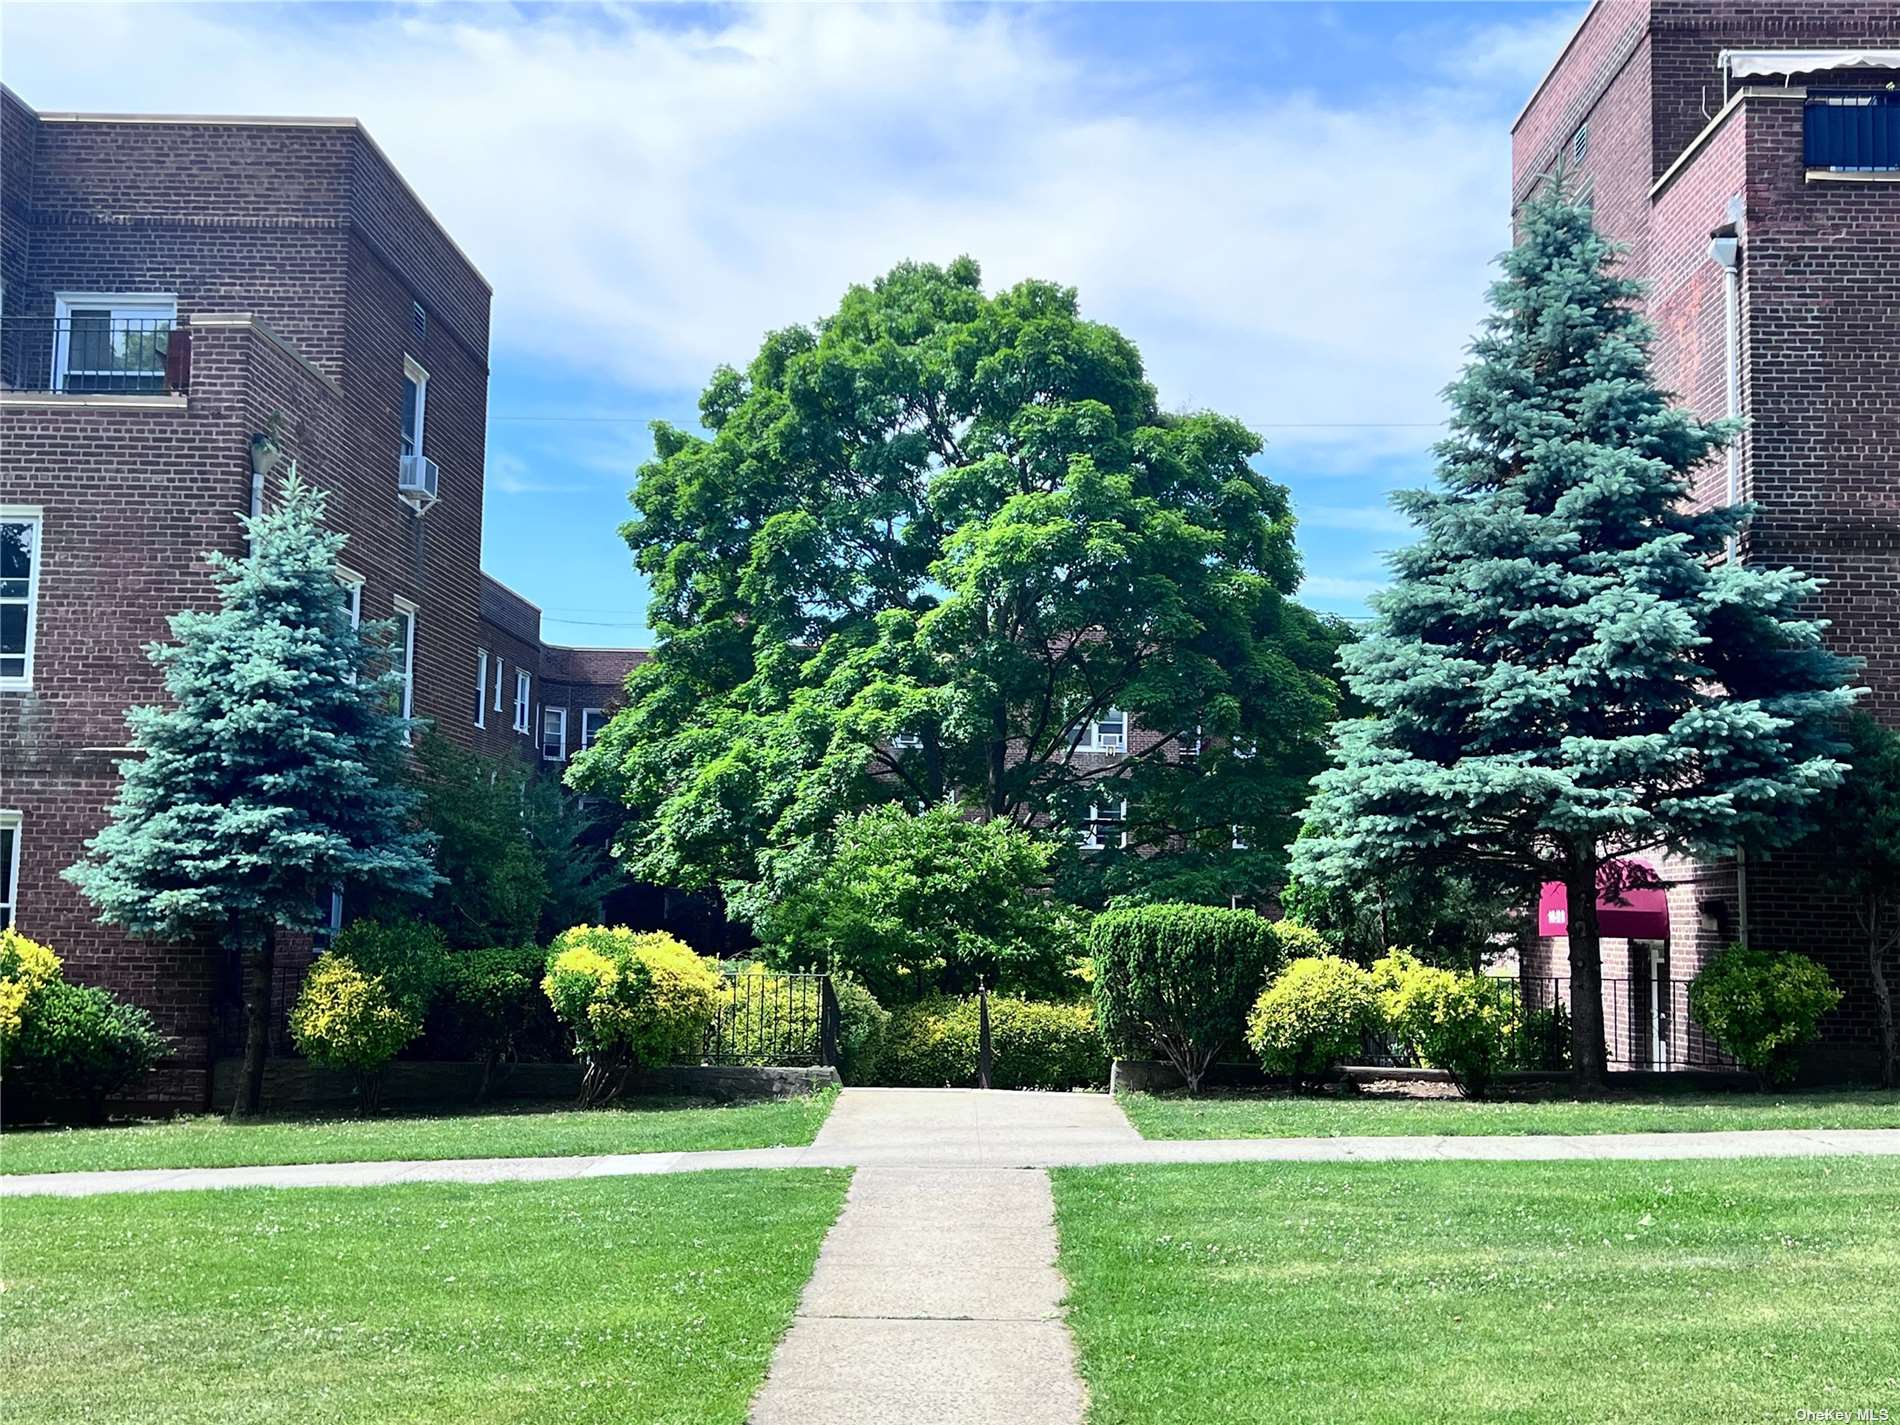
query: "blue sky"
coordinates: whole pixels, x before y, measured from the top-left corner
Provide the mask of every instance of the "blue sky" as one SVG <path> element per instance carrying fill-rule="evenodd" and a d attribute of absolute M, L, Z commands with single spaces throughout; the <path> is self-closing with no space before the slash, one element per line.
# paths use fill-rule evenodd
<path fill-rule="evenodd" d="M 1311 605 L 1356 616 L 1384 576 L 1383 554 L 1406 537 L 1384 494 L 1428 478 L 1441 398 L 1480 312 L 1489 259 L 1508 239 L 1509 122 L 1582 13 L 1583 3 L 677 7 L 304 5 L 74 7 L 13 3 L 0 10 L 0 77 L 44 109 L 356 115 L 495 286 L 484 563 L 543 608 L 549 640 L 597 646 L 645 642 L 645 593 L 616 530 L 654 418 L 688 423 L 713 365 L 748 360 L 765 330 L 825 314 L 849 282 L 867 280 L 904 258 L 977 257 L 991 286 L 1035 276 L 1078 286 L 1085 313 L 1118 324 L 1141 348 L 1165 404 L 1237 415 L 1269 440 L 1259 468 L 1293 489 Z"/>

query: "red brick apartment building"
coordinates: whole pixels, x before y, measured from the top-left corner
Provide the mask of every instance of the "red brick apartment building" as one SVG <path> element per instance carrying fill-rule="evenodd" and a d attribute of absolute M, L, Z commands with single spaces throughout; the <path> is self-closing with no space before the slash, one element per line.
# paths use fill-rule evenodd
<path fill-rule="evenodd" d="M 41 114 L 0 90 L 0 868 L 0 920 L 54 946 L 75 978 L 109 986 L 151 1009 L 176 1047 L 154 1084 L 155 1097 L 203 1101 L 222 1005 L 236 987 L 220 952 L 134 941 L 95 923 L 91 909 L 60 876 L 105 818 L 125 748 L 125 708 L 164 697 L 142 646 L 165 636 L 170 612 L 211 602 L 205 551 L 242 552 L 240 514 L 258 498 L 253 455 L 270 440 L 330 497 L 331 519 L 347 535 L 345 596 L 363 618 L 394 619 L 413 712 L 468 747 L 556 765 L 592 737 L 639 652 L 556 648 L 542 642 L 539 609 L 481 572 L 490 287 L 355 120 Z M 278 993 L 293 993 L 301 957 L 287 956 Z"/>
<path fill-rule="evenodd" d="M 1659 380 L 1702 416 L 1740 415 L 1748 425 L 1732 456 L 1700 471 L 1693 496 L 1701 504 L 1749 500 L 1758 510 L 1732 557 L 1807 570 L 1827 580 L 1822 602 L 1835 647 L 1864 660 L 1869 709 L 1886 724 L 1900 724 L 1900 8 L 1891 0 L 1597 0 L 1513 126 L 1513 204 L 1519 203 L 1562 161 L 1592 197 L 1600 227 L 1627 248 L 1628 269 L 1646 281 Z M 1813 954 L 1827 965 L 1847 997 L 1824 1031 L 1835 1069 L 1869 1063 L 1875 1043 L 1869 972 L 1844 906 L 1826 904 L 1813 888 L 1813 868 L 1783 855 L 1668 865 L 1667 939 L 1606 944 L 1615 1063 L 1678 1066 L 1698 1053 L 1681 987 L 1716 949 L 1736 939 Z M 1564 972 L 1564 942 L 1545 938 L 1526 975 Z"/>

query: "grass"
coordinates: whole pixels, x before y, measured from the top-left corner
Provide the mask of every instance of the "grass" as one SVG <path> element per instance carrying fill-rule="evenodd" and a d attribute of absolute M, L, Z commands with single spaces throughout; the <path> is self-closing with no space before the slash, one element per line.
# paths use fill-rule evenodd
<path fill-rule="evenodd" d="M 1091 1425 L 1329 1420 L 1375 1425 L 1572 1422 L 1788 1421 L 1801 1409 L 1890 1410 L 1900 1418 L 1900 1180 L 1890 1159 L 1758 1159 L 1752 1161 L 1183 1166 L 1059 1170 L 1054 1176 L 1069 1318 L 1092 1395 Z"/>
<path fill-rule="evenodd" d="M 529 1157 L 736 1149 L 809 1144 L 831 1108 L 835 1091 L 815 1095 L 718 1107 L 665 1099 L 636 1099 L 595 1111 L 534 1105 L 467 1113 L 363 1118 L 287 1117 L 233 1125 L 218 1117 L 185 1118 L 105 1128 L 11 1132 L 0 1136 L 0 1174 L 85 1170 L 205 1167 L 479 1157 Z"/>
<path fill-rule="evenodd" d="M 5 1291 L 0 1294 L 0 1371 L 8 1420 L 109 1420 L 118 1425 L 242 1425 L 318 1419 L 329 1425 L 502 1425 L 506 1422 L 650 1422 L 654 1425 L 739 1425 L 844 1197 L 848 1172 L 799 1171 L 710 1173 L 593 1181 L 278 1191 L 262 1189 L 7 1201 Z"/>
<path fill-rule="evenodd" d="M 1192 1100 L 1175 1094 L 1124 1093 L 1118 1100 L 1137 1130 L 1148 1139 L 1201 1139 L 1356 1136 L 1528 1134 L 1575 1134 L 1765 1129 L 1900 1128 L 1900 1092 L 1869 1090 L 1773 1094 L 1661 1095 L 1578 1101 L 1559 1099 L 1478 1102 L 1454 1098 L 1436 1099 L 1375 1095 L 1342 1098 L 1220 1092 Z"/>

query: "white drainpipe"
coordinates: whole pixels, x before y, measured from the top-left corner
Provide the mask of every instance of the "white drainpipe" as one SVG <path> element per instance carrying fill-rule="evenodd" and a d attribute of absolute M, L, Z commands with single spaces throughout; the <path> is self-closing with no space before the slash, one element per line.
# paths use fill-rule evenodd
<path fill-rule="evenodd" d="M 1727 419 L 1734 420 L 1740 413 L 1739 272 L 1739 239 L 1732 233 L 1713 235 L 1709 249 L 1710 256 L 1724 271 L 1724 369 Z M 1738 844 L 1735 852 L 1738 942 L 1745 948 L 1749 944 L 1748 873 L 1746 849 Z M 1726 450 L 1726 504 L 1732 506 L 1740 502 L 1739 438 L 1731 441 Z M 1727 560 L 1732 566 L 1738 558 L 1738 537 L 1731 533 L 1726 544 Z"/>

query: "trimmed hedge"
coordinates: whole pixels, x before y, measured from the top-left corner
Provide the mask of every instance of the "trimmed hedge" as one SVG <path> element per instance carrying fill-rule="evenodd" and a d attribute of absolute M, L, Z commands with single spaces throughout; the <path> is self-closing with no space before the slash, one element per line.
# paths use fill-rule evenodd
<path fill-rule="evenodd" d="M 1843 996 L 1824 968 L 1805 955 L 1733 945 L 1714 958 L 1692 981 L 1688 994 L 1690 1012 L 1724 1049 L 1741 1064 L 1779 1085 L 1794 1079 L 1802 1052 L 1816 1033 L 1820 1019 L 1837 1006 Z"/>
<path fill-rule="evenodd" d="M 350 956 L 332 950 L 318 957 L 307 973 L 288 1021 L 291 1038 L 298 1051 L 315 1064 L 354 1071 L 360 1105 L 366 1112 L 376 1109 L 382 1069 L 422 1029 L 417 1008 L 399 999 L 382 975 L 366 973 Z"/>
<path fill-rule="evenodd" d="M 1516 998 L 1507 982 L 1424 965 L 1405 952 L 1395 952 L 1375 964 L 1371 975 L 1380 988 L 1380 1006 L 1393 1033 L 1410 1047 L 1423 1066 L 1443 1069 L 1463 1094 L 1483 1098 L 1499 1073 L 1513 1065 L 1519 1015 Z"/>
<path fill-rule="evenodd" d="M 169 1045 L 149 1013 L 104 989 L 71 983 L 62 978 L 60 958 L 48 947 L 10 928 L 0 932 L 0 1066 L 6 1070 L 9 1116 L 28 1116 L 77 1104 L 89 1121 L 103 1122 L 108 1100 L 124 1093 L 162 1059 Z"/>
<path fill-rule="evenodd" d="M 1031 1001 L 992 995 L 990 1001 L 993 1088 L 1067 1089 L 1106 1083 L 1109 1067 L 1109 1052 L 1089 1003 Z M 919 1087 L 964 1086 L 977 1081 L 980 1020 L 977 998 L 935 998 L 904 1007 L 891 1013 L 873 1083 L 891 1086 Z"/>
<path fill-rule="evenodd" d="M 1340 957 L 1327 955 L 1294 959 L 1258 997 L 1248 1021 L 1248 1041 L 1269 1073 L 1283 1074 L 1306 1086 L 1317 1083 L 1331 1066 L 1345 1061 L 1361 1046 L 1366 1030 L 1378 1027 L 1383 1019 L 1373 975 Z"/>

